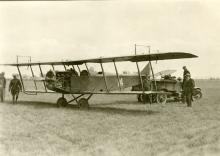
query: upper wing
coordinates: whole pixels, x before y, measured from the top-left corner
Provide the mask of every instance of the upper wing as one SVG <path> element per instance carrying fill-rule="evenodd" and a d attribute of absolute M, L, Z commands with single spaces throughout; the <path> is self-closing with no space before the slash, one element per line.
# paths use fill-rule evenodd
<path fill-rule="evenodd" d="M 90 59 L 79 60 L 71 61 L 50 62 L 39 62 L 31 63 L 7 64 L 0 64 L 0 65 L 11 66 L 21 66 L 38 65 L 80 65 L 84 63 L 102 63 L 115 62 L 119 62 L 128 61 L 132 62 L 151 61 L 158 60 L 177 59 L 190 58 L 199 57 L 195 55 L 190 53 L 180 52 L 167 52 L 165 53 L 160 53 L 136 55 L 125 56 L 113 57 L 100 58 Z"/>

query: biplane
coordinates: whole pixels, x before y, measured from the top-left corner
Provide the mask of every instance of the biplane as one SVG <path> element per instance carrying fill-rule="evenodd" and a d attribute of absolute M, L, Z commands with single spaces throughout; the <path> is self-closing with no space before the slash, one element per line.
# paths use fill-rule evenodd
<path fill-rule="evenodd" d="M 0 64 L 6 66 L 12 66 L 17 68 L 23 88 L 23 92 L 27 94 L 36 93 L 59 93 L 62 95 L 57 101 L 57 106 L 66 106 L 72 102 L 76 102 L 79 107 L 89 107 L 89 99 L 95 94 L 113 94 L 140 95 L 149 97 L 150 100 L 152 96 L 156 98 L 156 103 L 165 103 L 167 98 L 170 93 L 164 90 L 159 89 L 157 85 L 158 82 L 156 81 L 151 62 L 160 60 L 181 59 L 199 57 L 193 54 L 182 52 L 167 52 L 163 53 L 157 53 L 136 55 L 113 57 L 100 58 L 90 59 L 74 60 L 70 61 L 48 62 L 34 62 L 24 63 L 4 64 Z M 123 75 L 119 74 L 117 66 L 117 62 L 131 62 L 136 64 L 137 70 L 137 75 Z M 28 90 L 25 88 L 23 78 L 19 67 L 23 67 L 26 66 L 30 68 L 35 86 L 35 90 Z M 145 85 L 145 81 L 149 75 L 140 71 L 138 62 L 148 62 L 150 68 L 152 73 L 152 85 L 154 86 L 147 90 L 146 91 Z M 42 82 L 44 86 L 44 90 L 38 90 L 36 84 L 35 75 L 32 66 L 38 66 L 42 77 L 44 77 Z M 98 74 L 90 74 L 87 64 L 92 63 L 100 65 L 102 71 Z M 102 66 L 106 63 L 111 63 L 114 65 L 115 75 L 106 75 L 105 69 Z M 42 66 L 48 66 L 52 67 L 52 70 L 49 70 L 45 75 L 42 71 Z M 65 70 L 59 71 L 55 69 L 55 66 L 63 66 Z M 72 99 L 68 101 L 64 96 L 68 94 L 72 95 Z M 80 70 L 79 65 L 85 65 L 86 70 Z M 76 67 L 78 67 L 79 73 L 75 71 Z M 136 87 L 134 86 L 139 86 L 139 89 L 132 89 Z M 65 68 L 71 66 L 71 70 Z"/>

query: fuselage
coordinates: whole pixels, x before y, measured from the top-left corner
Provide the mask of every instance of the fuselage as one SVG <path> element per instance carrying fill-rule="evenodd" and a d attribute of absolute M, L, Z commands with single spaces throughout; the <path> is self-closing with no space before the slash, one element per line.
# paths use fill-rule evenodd
<path fill-rule="evenodd" d="M 78 76 L 78 75 L 71 74 L 71 72 L 67 71 L 56 71 L 53 77 L 47 78 L 46 79 L 46 85 L 47 89 L 58 92 L 66 92 L 70 93 L 85 92 L 107 92 L 117 90 L 122 90 L 131 89 L 132 86 L 140 84 L 140 81 L 139 76 L 135 75 L 123 75 L 119 76 L 119 80 L 116 75 L 106 75 L 105 78 L 101 75 L 86 75 L 86 74 Z"/>

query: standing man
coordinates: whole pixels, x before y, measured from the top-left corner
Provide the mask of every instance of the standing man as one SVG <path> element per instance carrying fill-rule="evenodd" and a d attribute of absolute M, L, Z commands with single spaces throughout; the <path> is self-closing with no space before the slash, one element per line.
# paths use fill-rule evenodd
<path fill-rule="evenodd" d="M 186 78 L 183 88 L 184 88 L 184 92 L 186 99 L 187 105 L 188 107 L 192 107 L 192 96 L 193 90 L 195 86 L 195 82 L 194 81 L 191 77 L 189 73 L 187 75 L 186 73 Z"/>
<path fill-rule="evenodd" d="M 13 103 L 14 105 L 15 101 L 17 103 L 18 98 L 20 90 L 21 91 L 22 91 L 22 87 L 21 83 L 19 79 L 18 80 L 16 76 L 14 73 L 13 78 L 10 82 L 9 87 L 9 92 L 11 92 Z"/>
<path fill-rule="evenodd" d="M 183 95 L 182 99 L 183 97 L 182 101 L 184 104 L 186 100 L 186 96 L 184 90 L 184 84 L 186 80 L 186 75 L 191 73 L 189 71 L 186 67 L 187 66 L 183 66 L 183 71 L 184 69 L 183 74 L 183 79 L 182 86 L 183 92 L 182 97 Z"/>
<path fill-rule="evenodd" d="M 183 71 L 184 69 L 183 74 L 183 84 L 184 84 L 186 77 L 187 74 L 190 74 L 189 70 L 185 67 L 187 66 L 183 66 Z"/>
<path fill-rule="evenodd" d="M 0 94 L 1 102 L 3 102 L 5 97 L 5 92 L 6 80 L 4 76 L 5 73 L 3 71 L 0 75 Z"/>

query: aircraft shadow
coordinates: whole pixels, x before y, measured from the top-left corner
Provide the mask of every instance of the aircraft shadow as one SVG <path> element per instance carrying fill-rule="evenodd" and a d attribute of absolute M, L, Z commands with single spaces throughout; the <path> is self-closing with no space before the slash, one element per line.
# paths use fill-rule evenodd
<path fill-rule="evenodd" d="M 127 101 L 121 100 L 119 101 L 120 100 L 112 102 L 106 102 L 102 103 L 98 102 L 100 103 L 94 103 L 92 104 L 93 106 L 98 105 L 134 105 L 143 104 L 143 103 L 135 101 Z"/>
<path fill-rule="evenodd" d="M 159 113 L 159 111 L 148 110 L 132 109 L 121 108 L 109 107 L 91 107 L 87 110 L 89 111 L 100 112 L 104 112 L 109 114 L 113 114 L 128 115 L 142 116 L 149 115 L 153 115 Z"/>
<path fill-rule="evenodd" d="M 148 110 L 139 108 L 119 108 L 115 107 L 118 103 L 117 104 L 113 103 L 97 104 L 92 104 L 88 109 L 84 108 L 78 108 L 78 106 L 73 104 L 71 104 L 64 108 L 63 107 L 59 108 L 56 107 L 58 106 L 54 103 L 46 102 L 26 101 L 18 101 L 18 103 L 14 104 L 10 101 L 6 101 L 5 103 L 13 105 L 19 105 L 27 106 L 31 106 L 37 109 L 58 108 L 56 109 L 71 109 L 80 111 L 93 112 L 102 112 L 110 114 L 130 115 L 141 116 L 149 115 L 153 115 L 159 113 L 159 111 Z M 114 105 L 115 106 L 114 107 L 106 106 L 107 105 L 112 105 L 110 104 Z M 142 104 L 132 103 L 135 105 L 140 105 Z M 124 104 L 126 105 L 128 103 L 123 103 L 121 102 L 120 104 Z M 130 102 L 129 106 L 131 104 Z"/>

